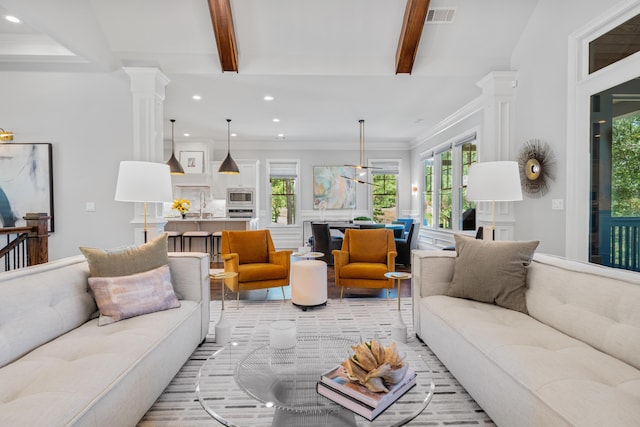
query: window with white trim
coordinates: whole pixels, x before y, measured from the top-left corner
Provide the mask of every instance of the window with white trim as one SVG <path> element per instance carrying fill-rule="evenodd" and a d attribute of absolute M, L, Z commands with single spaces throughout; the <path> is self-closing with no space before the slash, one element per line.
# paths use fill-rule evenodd
<path fill-rule="evenodd" d="M 476 229 L 475 212 L 475 204 L 466 200 L 466 191 L 468 171 L 471 165 L 477 162 L 476 132 L 474 132 L 452 143 L 447 143 L 426 156 L 423 162 L 424 178 L 423 225 L 429 228 L 457 231 Z"/>
<path fill-rule="evenodd" d="M 373 167 L 371 170 L 373 183 L 372 190 L 372 196 L 373 218 L 376 223 L 391 223 L 398 218 L 397 206 L 398 202 L 397 192 L 397 185 L 399 170 L 399 160 L 371 160 L 369 164 Z"/>
<path fill-rule="evenodd" d="M 267 164 L 270 186 L 270 206 L 271 210 L 270 215 L 272 224 L 293 225 L 296 223 L 297 184 L 299 165 L 299 160 L 267 160 Z"/>

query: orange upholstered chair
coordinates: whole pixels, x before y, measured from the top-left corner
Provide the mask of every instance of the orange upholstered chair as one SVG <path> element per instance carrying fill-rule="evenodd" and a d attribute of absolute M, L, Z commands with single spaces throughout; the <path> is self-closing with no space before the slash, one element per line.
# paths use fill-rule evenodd
<path fill-rule="evenodd" d="M 333 250 L 335 275 L 335 284 L 342 287 L 341 292 L 341 300 L 345 287 L 376 288 L 386 288 L 388 298 L 388 290 L 394 287 L 393 280 L 385 277 L 385 273 L 395 271 L 395 259 L 397 255 L 393 231 L 388 228 L 359 230 L 355 229 L 346 229 L 341 250 Z"/>
<path fill-rule="evenodd" d="M 221 255 L 224 262 L 224 271 L 238 273 L 235 277 L 225 279 L 225 285 L 232 291 L 237 293 L 237 298 L 239 303 L 239 292 L 242 291 L 278 287 L 282 287 L 283 299 L 285 299 L 284 286 L 289 286 L 290 256 L 293 251 L 287 250 L 276 251 L 270 234 L 269 230 L 252 230 L 248 231 L 222 231 L 221 246 Z"/>

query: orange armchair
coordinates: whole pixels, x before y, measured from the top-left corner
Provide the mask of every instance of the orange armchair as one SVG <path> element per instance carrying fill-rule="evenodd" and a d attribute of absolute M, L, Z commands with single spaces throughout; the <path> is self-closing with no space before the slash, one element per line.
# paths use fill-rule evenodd
<path fill-rule="evenodd" d="M 224 279 L 226 286 L 232 291 L 237 293 L 237 299 L 239 303 L 239 292 L 241 291 L 278 287 L 282 287 L 283 299 L 285 299 L 284 286 L 289 286 L 290 257 L 292 250 L 276 251 L 270 234 L 269 230 L 233 231 L 226 231 L 222 232 L 221 245 L 221 255 L 224 262 L 224 271 L 238 273 L 235 277 Z"/>
<path fill-rule="evenodd" d="M 341 250 L 333 250 L 335 275 L 335 284 L 342 287 L 340 296 L 341 300 L 345 287 L 376 288 L 386 288 L 388 298 L 388 290 L 394 287 L 393 280 L 385 277 L 385 273 L 395 271 L 395 259 L 397 255 L 393 231 L 386 229 L 346 229 Z"/>

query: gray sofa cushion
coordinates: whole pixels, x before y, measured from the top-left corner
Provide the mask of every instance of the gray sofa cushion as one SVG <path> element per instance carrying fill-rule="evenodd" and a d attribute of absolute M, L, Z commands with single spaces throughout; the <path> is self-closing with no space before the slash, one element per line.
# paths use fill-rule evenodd
<path fill-rule="evenodd" d="M 148 271 L 168 263 L 168 237 L 166 233 L 162 233 L 150 242 L 137 246 L 132 246 L 119 250 L 106 250 L 84 247 L 80 247 L 81 252 L 85 255 L 89 265 L 90 273 L 92 277 L 110 277 L 125 276 L 137 273 Z"/>
<path fill-rule="evenodd" d="M 491 303 L 507 308 L 527 313 L 525 297 L 526 277 L 526 267 L 530 262 L 539 241 L 516 242 L 512 241 L 489 241 L 479 240 L 460 235 L 455 235 L 457 257 L 455 261 L 452 283 L 446 292 L 448 296 L 470 299 L 482 302 Z"/>

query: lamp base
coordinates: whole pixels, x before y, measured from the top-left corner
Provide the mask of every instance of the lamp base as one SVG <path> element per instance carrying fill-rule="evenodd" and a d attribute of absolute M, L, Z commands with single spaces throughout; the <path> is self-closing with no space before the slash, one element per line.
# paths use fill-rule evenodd
<path fill-rule="evenodd" d="M 224 311 L 221 311 L 220 317 L 218 321 L 215 326 L 215 342 L 219 344 L 226 344 L 230 341 L 231 335 L 231 325 L 224 316 Z"/>

